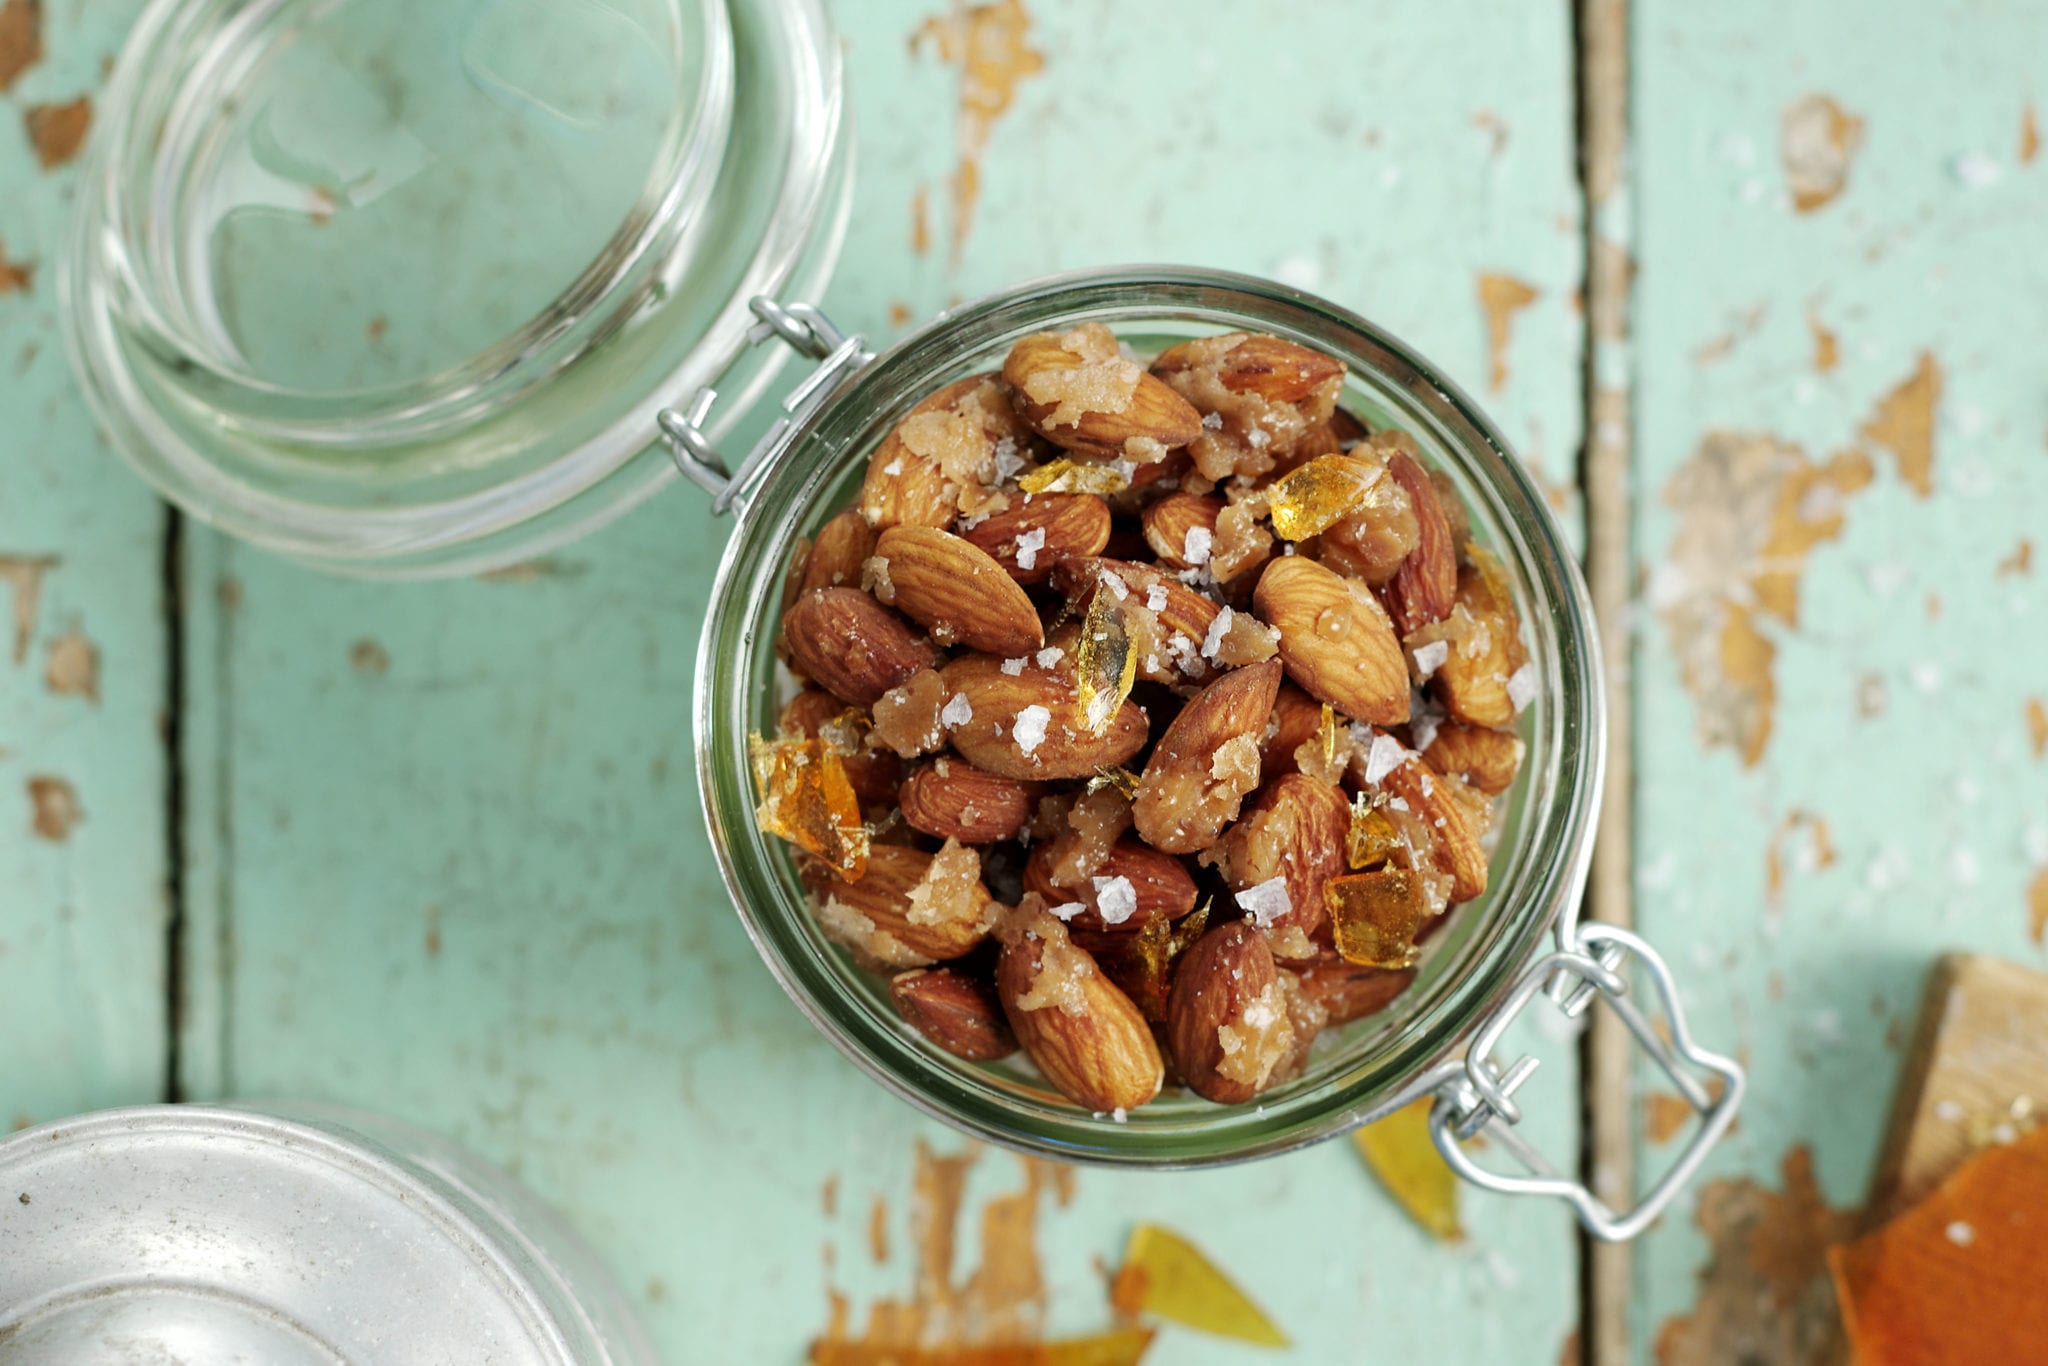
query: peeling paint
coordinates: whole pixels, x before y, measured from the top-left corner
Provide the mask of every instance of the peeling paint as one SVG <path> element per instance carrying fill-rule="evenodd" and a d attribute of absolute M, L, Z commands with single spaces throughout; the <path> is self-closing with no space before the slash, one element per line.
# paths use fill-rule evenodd
<path fill-rule="evenodd" d="M 356 642 L 350 649 L 349 658 L 351 666 L 360 674 L 373 677 L 381 676 L 388 672 L 390 664 L 388 653 L 377 641 L 365 639 Z"/>
<path fill-rule="evenodd" d="M 71 782 L 61 777 L 50 775 L 32 775 L 27 780 L 27 791 L 31 808 L 31 832 L 40 839 L 57 843 L 66 841 L 75 827 L 83 820 L 83 812 Z"/>
<path fill-rule="evenodd" d="M 1697 1113 L 1690 1101 L 1675 1092 L 1651 1092 L 1643 1096 L 1643 1125 L 1646 1138 L 1654 1145 L 1668 1144 L 1681 1132 Z M 1711 1101 L 1718 1102 L 1725 1092 L 1726 1082 L 1718 1075 L 1707 1078 L 1707 1091 Z M 1725 1132 L 1734 1133 L 1739 1125 L 1739 1119 Z"/>
<path fill-rule="evenodd" d="M 871 1207 L 868 1231 L 869 1249 L 872 1260 L 878 1265 L 888 1262 L 890 1250 L 888 1209 L 885 1197 L 878 1193 L 875 1197 Z"/>
<path fill-rule="evenodd" d="M 24 71 L 41 60 L 43 53 L 41 34 L 41 0 L 7 0 L 0 7 L 0 92 L 6 91 Z"/>
<path fill-rule="evenodd" d="M 1838 859 L 1828 822 L 1821 815 L 1802 809 L 1792 809 L 1779 823 L 1766 848 L 1766 888 L 1768 901 L 1774 911 L 1780 908 L 1788 862 L 1795 871 L 1812 872 L 1832 867 Z M 1795 849 L 1789 847 L 1794 836 L 1806 835 L 1806 841 Z"/>
<path fill-rule="evenodd" d="M 901 301 L 891 301 L 888 310 L 889 325 L 893 328 L 900 329 L 908 325 L 914 319 L 913 311 L 909 305 Z"/>
<path fill-rule="evenodd" d="M 958 157 L 951 181 L 952 220 L 951 263 L 958 266 L 980 194 L 981 167 L 992 126 L 1011 107 L 1020 83 L 1044 70 L 1044 55 L 1028 43 L 1032 19 L 1020 0 L 995 0 L 991 3 L 963 5 L 956 2 L 947 14 L 927 19 L 911 37 L 913 52 L 929 39 L 944 62 L 957 68 L 960 74 L 956 131 Z"/>
<path fill-rule="evenodd" d="M 92 121 L 92 109 L 89 97 L 83 96 L 64 104 L 30 105 L 24 111 L 24 123 L 40 167 L 46 172 L 72 160 L 83 146 Z"/>
<path fill-rule="evenodd" d="M 1493 111 L 1482 109 L 1472 115 L 1472 125 L 1487 136 L 1489 156 L 1498 158 L 1505 149 L 1510 131 L 1506 123 Z"/>
<path fill-rule="evenodd" d="M 1497 393 L 1504 388 L 1508 378 L 1508 352 L 1514 315 L 1534 302 L 1539 296 L 1537 289 L 1514 277 L 1494 272 L 1480 272 L 1477 277 L 1477 293 L 1487 332 L 1489 360 L 1489 389 Z"/>
<path fill-rule="evenodd" d="M 1667 558 L 1651 580 L 1650 597 L 1671 637 L 1684 685 L 1699 705 L 1698 730 L 1702 746 L 1730 745 L 1749 767 L 1760 761 L 1772 730 L 1776 698 L 1773 671 L 1776 647 L 1760 628 L 1759 617 L 1771 617 L 1786 628 L 1798 627 L 1800 579 L 1812 547 L 1842 534 L 1845 500 L 1871 481 L 1870 461 L 1859 451 L 1845 451 L 1818 465 L 1799 448 L 1768 434 L 1716 430 L 1707 433 L 1694 453 L 1673 475 L 1661 496 L 1680 518 Z"/>
<path fill-rule="evenodd" d="M 1824 1366 L 1837 1343 L 1835 1298 L 1825 1265 L 1825 1249 L 1855 1232 L 1856 1212 L 1829 1206 L 1814 1180 L 1811 1150 L 1801 1144 L 1786 1152 L 1781 1166 L 1783 1191 L 1771 1191 L 1747 1179 L 1716 1180 L 1701 1190 L 1694 1219 L 1710 1246 L 1708 1261 L 1698 1272 L 1699 1293 L 1690 1312 L 1664 1321 L 1654 1342 L 1657 1366 L 1721 1366 L 1733 1362 L 1768 1362 L 1775 1366 Z"/>
<path fill-rule="evenodd" d="M 1063 1203 L 1072 1175 L 1051 1162 L 1021 1157 L 1023 1185 L 991 1196 L 980 1206 L 975 1262 L 956 1271 L 956 1245 L 964 1232 L 967 1179 L 983 1153 L 978 1147 L 941 1156 L 920 1139 L 915 1150 L 909 1213 L 912 1287 L 899 1297 L 881 1297 L 870 1305 L 864 1330 L 856 1337 L 835 1289 L 827 1288 L 829 1323 L 813 1350 L 813 1359 L 833 1348 L 949 1348 L 1041 1342 L 1046 1316 L 1046 1284 L 1038 1252 L 1037 1225 L 1048 1190 Z M 878 1199 L 870 1218 L 870 1248 L 878 1262 L 887 1258 L 883 1206 Z"/>
<path fill-rule="evenodd" d="M 2035 107 L 2031 104 L 2023 106 L 2017 152 L 2017 160 L 2022 166 L 2031 164 L 2038 156 L 2041 144 L 2041 137 Z"/>
<path fill-rule="evenodd" d="M 1835 199 L 1846 187 L 1852 162 L 1862 146 L 1865 123 L 1825 94 L 1808 94 L 1783 110 L 1780 128 L 1780 154 L 1787 186 L 1796 212 L 1812 213 Z"/>
<path fill-rule="evenodd" d="M 28 292 L 33 286 L 35 267 L 33 263 L 12 261 L 7 255 L 4 239 L 0 239 L 0 295 L 17 292 Z"/>
<path fill-rule="evenodd" d="M 30 643 L 39 617 L 41 591 L 44 577 L 60 563 L 57 556 L 32 556 L 0 554 L 0 581 L 11 589 L 12 601 L 13 642 L 11 656 L 13 664 L 18 667 L 26 662 Z"/>
<path fill-rule="evenodd" d="M 827 1175 L 821 1186 L 820 1197 L 822 1213 L 828 1219 L 836 1218 L 840 1177 L 836 1172 Z"/>
<path fill-rule="evenodd" d="M 82 697 L 96 704 L 99 700 L 99 655 L 96 645 L 75 626 L 50 644 L 45 673 L 45 685 L 52 695 Z"/>
<path fill-rule="evenodd" d="M 1921 352 L 1914 372 L 1883 397 L 1858 434 L 1864 439 L 1893 453 L 1903 478 L 1920 497 L 1928 497 L 1933 493 L 1932 472 L 1935 417 L 1944 385 L 1942 369 L 1930 352 Z"/>
<path fill-rule="evenodd" d="M 920 183 L 913 195 L 911 207 L 911 245 L 914 253 L 920 256 L 927 255 L 931 245 L 929 221 L 929 187 Z"/>
<path fill-rule="evenodd" d="M 2048 942 L 2048 866 L 2036 871 L 2028 889 L 2029 917 L 2028 931 L 2032 942 L 2038 946 Z"/>
<path fill-rule="evenodd" d="M 2040 696 L 2027 698 L 2025 706 L 2026 723 L 2029 743 L 2033 758 L 2037 761 L 2048 755 L 2048 705 Z"/>
<path fill-rule="evenodd" d="M 495 583 L 523 583 L 546 579 L 576 579 L 589 571 L 587 562 L 544 557 L 520 562 L 484 572 L 477 576 L 480 582 Z"/>
<path fill-rule="evenodd" d="M 1840 360 L 1839 344 L 1837 334 L 1825 326 L 1814 312 L 1809 312 L 1806 317 L 1813 344 L 1813 354 L 1812 365 L 1816 372 L 1826 374 L 1836 369 Z"/>
<path fill-rule="evenodd" d="M 2019 541 L 2012 552 L 1997 563 L 1995 570 L 1997 577 L 2003 578 L 2008 576 L 2023 575 L 2031 572 L 2033 552 L 2033 545 L 2031 539 L 2023 537 Z"/>

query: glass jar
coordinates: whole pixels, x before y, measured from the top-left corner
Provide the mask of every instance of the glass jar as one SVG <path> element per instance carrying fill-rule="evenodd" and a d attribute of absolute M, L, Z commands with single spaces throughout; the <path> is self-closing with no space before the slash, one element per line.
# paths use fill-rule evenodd
<path fill-rule="evenodd" d="M 499 0 L 426 12 L 404 0 L 156 0 L 140 20 L 106 95 L 64 279 L 70 349 L 85 388 L 117 446 L 168 498 L 233 535 L 330 569 L 371 576 L 471 572 L 539 554 L 585 533 L 684 473 L 737 518 L 705 620 L 697 673 L 698 770 L 712 842 L 739 915 L 783 989 L 847 1057 L 914 1105 L 965 1130 L 1028 1152 L 1136 1166 L 1189 1166 L 1273 1154 L 1328 1136 L 1435 1092 L 1432 1129 L 1448 1161 L 1483 1185 L 1562 1195 L 1599 1236 L 1627 1236 L 1652 1218 L 1734 1115 L 1741 1069 L 1692 1045 L 1661 961 L 1631 935 L 1577 923 L 1602 772 L 1604 725 L 1594 626 L 1583 586 L 1537 491 L 1475 405 L 1405 346 L 1337 306 L 1259 279 L 1173 268 L 1097 271 L 1028 285 L 945 314 L 875 357 L 798 300 L 816 296 L 838 248 L 848 198 L 837 52 L 817 0 Z M 850 500 L 869 451 L 911 404 L 952 379 L 993 366 L 1020 335 L 1101 320 L 1141 350 L 1235 328 L 1277 333 L 1345 360 L 1345 407 L 1375 426 L 1400 426 L 1458 487 L 1478 538 L 1502 559 L 1541 686 L 1519 724 L 1529 755 L 1501 822 L 1489 890 L 1430 941 L 1417 981 L 1388 1009 L 1324 1040 L 1303 1076 L 1240 1108 L 1169 1095 L 1121 1119 L 1079 1111 L 1017 1066 L 964 1064 L 908 1031 L 874 980 L 822 937 L 784 847 L 756 830 L 746 736 L 776 728 L 775 618 L 792 546 Z M 1509 1132 L 1529 1065 L 1493 1059 L 1501 1031 L 1545 987 L 1571 1013 L 1607 1000 L 1706 1118 L 1671 1174 L 1626 1216 L 1552 1175 Z M 745 459 L 728 462 L 718 447 L 794 349 L 816 364 Z M 1505 1177 L 1474 1165 L 1461 1141 L 1489 1125 L 1538 1175 Z M 1624 969 L 1662 998 L 1669 1042 L 1636 1009 Z M 367 270 L 354 251 L 392 238 L 418 247 Z M 1727 1081 L 1714 1102 L 1697 1072 Z"/>

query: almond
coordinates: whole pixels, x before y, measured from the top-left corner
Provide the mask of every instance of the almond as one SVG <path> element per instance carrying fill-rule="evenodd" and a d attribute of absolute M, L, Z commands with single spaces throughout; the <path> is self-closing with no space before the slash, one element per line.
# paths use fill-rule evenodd
<path fill-rule="evenodd" d="M 1450 613 L 1455 598 L 1458 574 L 1455 539 L 1435 483 L 1410 454 L 1397 448 L 1388 459 L 1389 471 L 1406 493 L 1417 524 L 1416 547 L 1405 556 L 1385 587 L 1387 608 L 1403 638 Z"/>
<path fill-rule="evenodd" d="M 979 547 L 944 530 L 921 526 L 894 526 L 883 531 L 875 543 L 875 558 L 886 564 L 887 597 L 898 610 L 931 630 L 935 641 L 941 645 L 964 644 L 971 648 L 1012 657 L 1035 651 L 1044 645 L 1042 626 L 1028 596 L 995 559 Z"/>
<path fill-rule="evenodd" d="M 1374 481 L 1355 509 L 1324 531 L 1316 541 L 1316 558 L 1333 569 L 1379 587 L 1391 580 L 1420 542 L 1421 530 L 1414 506 L 1405 485 L 1390 473 Z M 1383 461 L 1400 447 L 1377 443 L 1352 449 L 1353 457 Z"/>
<path fill-rule="evenodd" d="M 1404 642 L 1410 652 L 1441 642 L 1445 655 L 1428 682 L 1451 716 L 1470 725 L 1499 729 L 1513 727 L 1519 712 L 1510 683 L 1528 659 L 1510 597 L 1489 571 L 1469 567 L 1459 572 L 1456 602 L 1447 616 L 1411 634 Z"/>
<path fill-rule="evenodd" d="M 1354 718 L 1384 725 L 1406 720 L 1409 708 L 1408 668 L 1386 612 L 1366 587 L 1301 556 L 1288 556 L 1271 561 L 1261 575 L 1253 599 L 1259 616 L 1279 632 L 1279 653 L 1289 676 L 1313 697 Z"/>
<path fill-rule="evenodd" d="M 1138 675 L 1150 681 L 1177 684 L 1206 676 L 1212 663 L 1202 653 L 1212 627 L 1223 608 L 1173 577 L 1150 566 L 1115 558 L 1089 557 L 1064 561 L 1054 572 L 1053 585 L 1067 595 L 1075 611 L 1084 612 L 1108 573 L 1124 588 L 1124 623 L 1138 661 Z"/>
<path fill-rule="evenodd" d="M 1452 878 L 1451 902 L 1464 902 L 1484 893 L 1488 879 L 1488 860 L 1461 796 L 1462 780 L 1439 773 L 1421 758 L 1410 758 L 1396 765 L 1383 779 L 1382 787 L 1398 799 L 1434 833 L 1433 861 L 1438 870 Z"/>
<path fill-rule="evenodd" d="M 1280 955 L 1291 959 L 1312 957 L 1327 921 L 1323 890 L 1329 879 L 1346 872 L 1345 845 L 1350 826 L 1350 804 L 1340 789 L 1306 774 L 1294 773 L 1281 776 L 1262 787 L 1220 842 L 1201 859 L 1218 868 L 1234 894 L 1281 878 L 1287 891 L 1288 908 L 1264 926 Z"/>
<path fill-rule="evenodd" d="M 1139 705 L 1126 701 L 1098 734 L 1088 731 L 1075 701 L 1076 684 L 1070 653 L 1048 668 L 1032 658 L 1017 675 L 1006 673 L 1002 659 L 976 653 L 949 662 L 940 673 L 949 691 L 965 697 L 972 717 L 949 728 L 953 747 L 971 763 L 990 773 L 1023 781 L 1091 778 L 1101 769 L 1118 767 L 1142 749 L 1149 738 L 1147 717 Z"/>
<path fill-rule="evenodd" d="M 953 383 L 920 401 L 896 426 L 870 457 L 859 500 L 860 512 L 873 528 L 901 525 L 946 526 L 958 515 L 994 511 L 1007 501 L 998 488 L 995 456 L 1001 440 L 1021 441 L 1029 435 L 1010 408 L 1002 389 L 992 375 L 977 375 Z"/>
<path fill-rule="evenodd" d="M 785 617 L 785 635 L 795 669 L 836 696 L 859 707 L 871 707 L 884 693 L 935 662 L 938 654 L 900 619 L 868 594 L 856 588 L 820 588 L 801 595 Z"/>
<path fill-rule="evenodd" d="M 998 1060 L 1016 1051 L 1018 1044 L 990 984 L 951 969 L 915 969 L 895 976 L 889 983 L 890 996 L 900 1016 L 940 1049 L 969 1061 L 983 1062 Z"/>
<path fill-rule="evenodd" d="M 1326 1010 L 1330 1024 L 1342 1024 L 1381 1011 L 1412 983 L 1417 975 L 1414 969 L 1386 970 L 1354 965 L 1333 954 L 1320 957 L 1300 971 L 1302 989 Z"/>
<path fill-rule="evenodd" d="M 868 719 L 819 687 L 806 687 L 785 706 L 778 719 L 782 732 L 812 737 L 825 736 L 839 753 L 848 779 L 863 807 L 894 803 L 901 778 L 901 764 L 895 754 L 867 747 L 862 741 L 869 726 Z"/>
<path fill-rule="evenodd" d="M 1276 694 L 1272 714 L 1261 740 L 1262 775 L 1268 779 L 1296 771 L 1295 750 L 1319 733 L 1322 723 L 1323 705 L 1292 682 L 1283 682 Z"/>
<path fill-rule="evenodd" d="M 1296 1044 L 1285 995 L 1268 942 L 1252 923 L 1238 920 L 1209 929 L 1182 955 L 1169 993 L 1167 1031 L 1175 1064 L 1186 1085 L 1207 1099 L 1224 1104 L 1246 1103 L 1273 1083 L 1276 1071 Z"/>
<path fill-rule="evenodd" d="M 1003 945 L 997 967 L 997 994 L 1018 1041 L 1049 1082 L 1070 1099 L 1095 1112 L 1131 1111 L 1154 1098 L 1163 1084 L 1164 1064 L 1147 1022 L 1130 998 L 1104 975 L 1091 955 L 1071 942 L 1066 926 L 1047 912 L 1037 897 L 1029 895 L 998 927 Z"/>
<path fill-rule="evenodd" d="M 905 820 L 912 828 L 941 838 L 956 838 L 967 844 L 983 845 L 1013 839 L 1029 823 L 1044 786 L 986 772 L 957 757 L 942 757 L 916 766 L 901 784 L 899 802 Z"/>
<path fill-rule="evenodd" d="M 1512 785 L 1526 746 L 1512 733 L 1452 722 L 1441 724 L 1423 755 L 1424 760 L 1438 772 L 1463 778 L 1481 792 L 1497 796 Z"/>
<path fill-rule="evenodd" d="M 989 517 L 963 532 L 966 539 L 993 557 L 1018 583 L 1035 584 L 1045 580 L 1063 559 L 1098 555 L 1109 540 L 1112 528 L 1111 512 L 1102 498 L 1088 493 L 1048 493 L 1014 496 L 1008 508 Z"/>
<path fill-rule="evenodd" d="M 1291 341 L 1267 334 L 1237 334 L 1241 339 L 1223 355 L 1216 377 L 1232 393 L 1253 394 L 1273 402 L 1297 404 L 1312 400 L 1326 389 L 1334 393 L 1331 382 L 1341 380 L 1346 371 L 1341 361 Z M 1153 365 L 1156 373 L 1178 372 L 1200 362 L 1195 343 L 1182 343 L 1161 353 Z"/>
<path fill-rule="evenodd" d="M 1244 795 L 1257 786 L 1260 774 L 1258 740 L 1271 714 L 1283 670 L 1278 661 L 1268 660 L 1226 674 L 1199 693 L 1168 726 L 1149 758 L 1132 805 L 1137 832 L 1154 847 L 1175 854 L 1193 853 L 1213 845 L 1225 824 L 1236 816 Z"/>
<path fill-rule="evenodd" d="M 1002 376 L 1016 391 L 1019 410 L 1033 430 L 1067 451 L 1098 459 L 1128 459 L 1141 464 L 1162 460 L 1171 449 L 1184 446 L 1201 433 L 1201 417 L 1188 402 L 1133 360 L 1125 358 L 1108 328 L 1091 322 L 1060 334 L 1036 334 L 1016 342 L 1005 361 Z"/>
<path fill-rule="evenodd" d="M 1146 506 L 1141 516 L 1145 541 L 1161 563 L 1173 569 L 1184 571 L 1210 562 L 1218 516 L 1225 507 L 1224 500 L 1217 496 L 1175 493 Z M 1192 542 L 1190 532 L 1198 533 Z"/>
<path fill-rule="evenodd" d="M 904 845 L 873 845 L 866 873 L 858 882 L 846 883 L 817 860 L 801 860 L 798 872 L 815 899 L 819 922 L 827 937 L 844 946 L 865 964 L 902 968 L 962 957 L 987 937 L 999 910 L 981 881 L 978 852 L 950 840 L 937 855 Z"/>
<path fill-rule="evenodd" d="M 861 587 L 863 563 L 874 553 L 876 537 L 874 531 L 857 511 L 849 508 L 826 522 L 817 532 L 801 572 L 798 594 L 828 587 Z"/>
<path fill-rule="evenodd" d="M 1175 919 L 1192 911 L 1198 895 L 1194 880 L 1179 860 L 1127 836 L 1116 841 L 1099 865 L 1077 885 L 1065 885 L 1055 881 L 1059 851 L 1050 843 L 1036 845 L 1025 865 L 1024 888 L 1043 897 L 1049 906 L 1076 901 L 1086 908 L 1069 919 L 1073 927 L 1097 933 L 1135 933 L 1155 918 Z M 1112 924 L 1103 920 L 1097 900 L 1100 889 L 1120 878 L 1129 881 L 1136 905 L 1126 918 Z"/>

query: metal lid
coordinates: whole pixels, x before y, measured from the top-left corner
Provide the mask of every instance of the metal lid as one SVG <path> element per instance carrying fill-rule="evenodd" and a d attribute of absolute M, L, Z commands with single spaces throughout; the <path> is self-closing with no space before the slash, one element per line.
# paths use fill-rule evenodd
<path fill-rule="evenodd" d="M 0 1358 L 14 1366 L 245 1362 L 253 1366 L 486 1362 L 509 1366 L 610 1360 L 572 1307 L 565 1323 L 557 1285 L 536 1284 L 534 1247 L 464 1197 L 472 1192 L 326 1129 L 245 1112 L 193 1107 L 153 1107 L 109 1112 L 29 1130 L 0 1144 Z"/>

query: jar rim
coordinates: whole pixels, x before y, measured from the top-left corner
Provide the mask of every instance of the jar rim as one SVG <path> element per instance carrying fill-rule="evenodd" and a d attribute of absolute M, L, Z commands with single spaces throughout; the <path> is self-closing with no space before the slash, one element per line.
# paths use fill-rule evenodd
<path fill-rule="evenodd" d="M 1547 931 L 1571 924 L 1584 886 L 1604 767 L 1605 712 L 1596 629 L 1584 584 L 1538 488 L 1478 405 L 1417 352 L 1357 314 L 1299 290 L 1249 276 L 1201 268 L 1133 265 L 1037 279 L 948 311 L 891 346 L 780 442 L 743 506 L 712 587 L 697 664 L 695 707 L 700 790 L 715 857 L 743 924 L 778 983 L 816 1027 L 865 1072 L 932 1117 L 1008 1148 L 1070 1160 L 1164 1168 L 1212 1165 L 1286 1152 L 1367 1122 L 1410 1095 L 1415 1082 L 1456 1051 L 1542 948 Z M 1025 333 L 1094 320 L 1136 331 L 1170 321 L 1211 333 L 1252 326 L 1341 354 L 1356 380 L 1371 372 L 1385 392 L 1458 436 L 1452 473 L 1468 497 L 1478 491 L 1529 629 L 1544 634 L 1546 681 L 1524 722 L 1540 727 L 1519 792 L 1522 861 L 1461 932 L 1454 921 L 1431 947 L 1465 955 L 1374 1051 L 1308 1088 L 1255 1106 L 1208 1107 L 1186 1122 L 1094 1117 L 1070 1105 L 1022 1110 L 981 1070 L 948 1058 L 879 1010 L 848 1004 L 843 951 L 822 944 L 806 905 L 767 866 L 776 857 L 755 828 L 744 738 L 769 645 L 785 555 L 799 522 L 840 506 L 825 500 L 905 407 L 939 384 L 988 365 L 964 362 Z"/>

